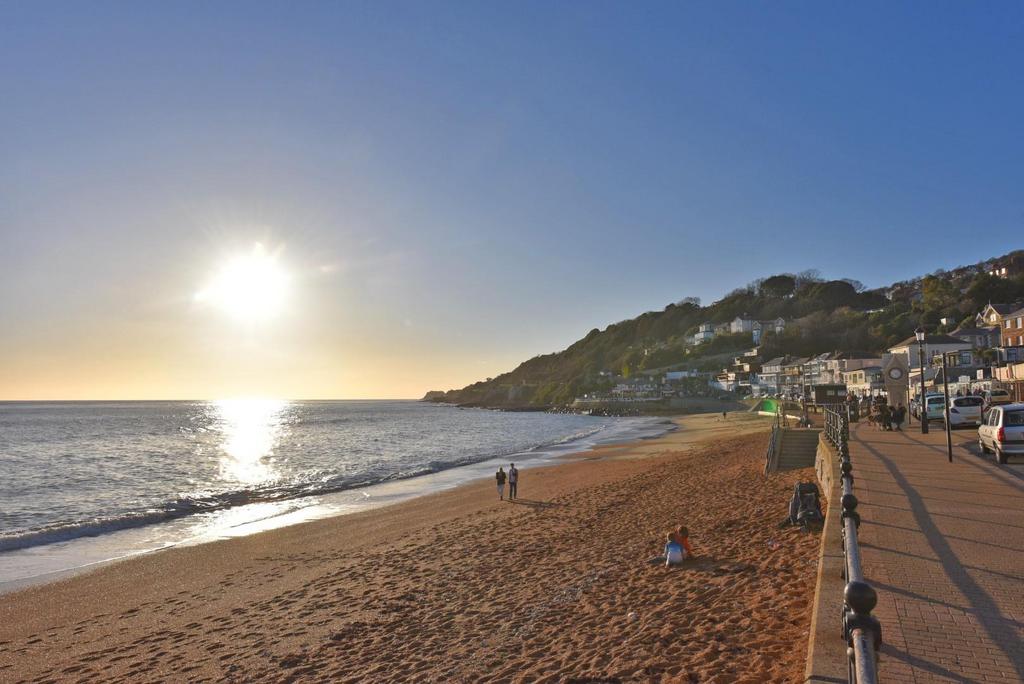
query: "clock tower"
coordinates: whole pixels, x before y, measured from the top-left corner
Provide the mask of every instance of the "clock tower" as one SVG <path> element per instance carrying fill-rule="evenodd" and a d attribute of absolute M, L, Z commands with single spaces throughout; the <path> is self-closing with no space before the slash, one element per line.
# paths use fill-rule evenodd
<path fill-rule="evenodd" d="M 904 407 L 908 407 L 909 371 L 909 365 L 905 354 L 887 354 L 883 354 L 882 361 L 883 378 L 889 404 L 895 407 L 901 403 Z"/>

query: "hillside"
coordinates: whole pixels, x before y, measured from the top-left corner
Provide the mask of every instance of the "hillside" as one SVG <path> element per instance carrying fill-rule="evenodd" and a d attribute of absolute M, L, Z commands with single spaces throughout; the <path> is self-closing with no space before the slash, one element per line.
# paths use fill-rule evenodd
<path fill-rule="evenodd" d="M 975 265 L 957 268 L 867 291 L 855 280 L 822 280 L 816 271 L 770 276 L 737 289 L 707 307 L 691 297 L 635 318 L 610 325 L 603 330 L 595 328 L 565 350 L 529 359 L 510 372 L 455 390 L 429 392 L 427 400 L 466 405 L 508 408 L 542 408 L 567 404 L 582 393 L 607 389 L 610 374 L 630 375 L 649 369 L 677 366 L 707 370 L 721 368 L 723 354 L 751 348 L 751 333 L 721 334 L 709 341 L 694 345 L 689 339 L 702 323 L 724 324 L 739 316 L 763 321 L 784 318 L 787 326 L 781 334 L 766 333 L 761 343 L 762 359 L 784 354 L 802 356 L 831 351 L 880 351 L 909 336 L 920 323 L 932 330 L 945 331 L 973 323 L 974 314 L 988 303 L 1024 300 L 1024 274 L 1005 279 L 987 274 L 991 264 L 1022 260 L 1023 250 Z"/>

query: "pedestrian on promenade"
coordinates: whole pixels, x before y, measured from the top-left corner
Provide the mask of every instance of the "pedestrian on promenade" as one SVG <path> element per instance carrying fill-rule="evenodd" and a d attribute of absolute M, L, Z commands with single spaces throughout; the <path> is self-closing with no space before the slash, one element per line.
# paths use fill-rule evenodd
<path fill-rule="evenodd" d="M 905 419 L 906 415 L 906 409 L 901 402 L 895 409 L 893 413 L 893 419 L 894 429 L 897 431 L 902 431 L 901 426 Z"/>
<path fill-rule="evenodd" d="M 506 480 L 506 474 L 500 465 L 496 475 L 497 490 L 499 494 L 499 499 L 503 500 L 504 496 L 504 492 Z"/>
<path fill-rule="evenodd" d="M 512 462 L 508 473 L 508 479 L 510 500 L 514 500 L 517 494 L 518 474 L 518 470 Z"/>

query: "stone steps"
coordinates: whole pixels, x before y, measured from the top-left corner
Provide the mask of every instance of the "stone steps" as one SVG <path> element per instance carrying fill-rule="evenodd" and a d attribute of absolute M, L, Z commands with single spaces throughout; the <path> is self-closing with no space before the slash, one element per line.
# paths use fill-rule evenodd
<path fill-rule="evenodd" d="M 820 430 L 808 429 L 787 428 L 782 431 L 780 451 L 777 462 L 777 470 L 786 470 L 812 467 L 815 462 Z"/>

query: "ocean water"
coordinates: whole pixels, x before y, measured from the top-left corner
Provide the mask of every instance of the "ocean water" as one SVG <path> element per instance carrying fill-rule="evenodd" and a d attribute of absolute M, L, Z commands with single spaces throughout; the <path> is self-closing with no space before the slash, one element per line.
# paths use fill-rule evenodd
<path fill-rule="evenodd" d="M 523 468 L 596 444 L 656 435 L 668 429 L 664 421 L 648 418 L 616 418 L 540 413 L 513 413 L 468 409 L 410 401 L 291 402 L 267 400 L 236 400 L 217 402 L 0 402 L 0 589 L 96 563 L 174 545 L 250 533 L 308 519 L 368 508 L 451 486 L 491 473 L 498 462 L 516 461 Z"/>

